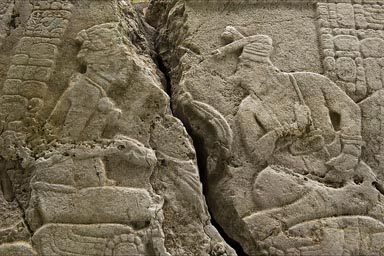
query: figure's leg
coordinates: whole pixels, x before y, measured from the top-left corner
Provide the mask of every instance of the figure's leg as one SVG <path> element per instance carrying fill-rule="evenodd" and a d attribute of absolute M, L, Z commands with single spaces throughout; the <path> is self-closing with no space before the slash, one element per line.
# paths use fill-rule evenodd
<path fill-rule="evenodd" d="M 296 201 L 302 197 L 309 189 L 305 185 L 305 179 L 303 176 L 289 173 L 275 169 L 274 167 L 269 166 L 261 171 L 258 175 L 253 185 L 253 194 L 254 200 L 258 208 L 264 210 L 278 207 L 282 207 L 286 205 L 290 204 Z"/>
<path fill-rule="evenodd" d="M 371 186 L 351 184 L 339 189 L 328 188 L 324 186 L 319 185 L 314 182 L 309 182 L 308 186 L 312 186 L 312 189 L 300 199 L 289 205 L 255 213 L 243 220 L 250 226 L 251 230 L 256 240 L 261 240 L 273 234 L 277 234 L 281 231 L 287 230 L 291 227 L 299 223 L 317 219 L 335 216 L 352 215 L 360 215 L 364 216 L 372 204 L 371 198 L 377 198 L 377 191 Z"/>
<path fill-rule="evenodd" d="M 62 100 L 69 100 L 71 104 L 66 115 L 62 130 L 62 136 L 67 137 L 74 139 L 79 138 L 83 130 L 84 130 L 92 115 L 96 110 L 98 102 L 100 98 L 100 90 L 82 80 L 77 82 L 71 89 L 71 90 L 67 95 L 68 98 Z"/>
<path fill-rule="evenodd" d="M 261 241 L 274 234 L 276 234 L 285 229 L 284 222 L 280 219 L 284 218 L 285 208 L 291 205 L 296 205 L 298 201 L 303 201 L 302 197 L 310 196 L 311 192 L 310 188 L 306 184 L 304 177 L 300 175 L 281 170 L 277 167 L 269 166 L 261 171 L 256 178 L 253 187 L 253 194 L 256 205 L 261 211 L 255 213 L 245 218 L 244 219 L 248 226 L 256 241 Z"/>

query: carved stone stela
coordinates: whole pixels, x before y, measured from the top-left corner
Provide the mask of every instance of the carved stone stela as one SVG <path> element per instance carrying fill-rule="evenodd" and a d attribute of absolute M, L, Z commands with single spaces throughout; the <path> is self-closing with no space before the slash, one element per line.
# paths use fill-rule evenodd
<path fill-rule="evenodd" d="M 211 224 L 199 177 L 194 148 L 182 123 L 172 116 L 168 96 L 165 91 L 164 79 L 151 56 L 155 54 L 150 39 L 153 31 L 129 1 L 80 1 L 58 0 L 5 1 L 0 0 L 0 39 L 2 50 L 1 70 L 7 71 L 1 76 L 0 117 L 0 255 L 39 255 L 43 256 L 64 255 L 120 255 L 215 255 L 219 252 L 236 255 Z"/>
<path fill-rule="evenodd" d="M 179 1 L 169 3 L 152 2 L 146 19 L 159 30 L 159 51 L 171 74 L 175 114 L 183 121 L 198 147 L 208 206 L 213 216 L 226 235 L 237 242 L 236 246 L 242 248 L 241 254 L 254 255 L 384 255 L 384 185 L 382 165 L 382 120 L 383 84 L 382 69 L 384 1 L 234 1 Z M 160 10 L 167 13 L 160 17 L 154 15 Z"/>
<path fill-rule="evenodd" d="M 311 256 L 384 255 L 384 0 L 253 0 L 194 1 L 190 0 L 152 0 L 147 4 L 135 5 L 127 0 L 0 0 L 0 255 L 61 256 L 201 255 L 220 256 L 248 255 Z"/>

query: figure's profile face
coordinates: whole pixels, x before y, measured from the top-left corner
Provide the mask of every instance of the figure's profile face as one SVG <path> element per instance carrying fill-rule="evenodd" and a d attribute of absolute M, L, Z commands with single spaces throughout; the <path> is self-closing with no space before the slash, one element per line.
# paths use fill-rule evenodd
<path fill-rule="evenodd" d="M 112 84 L 125 82 L 128 78 L 128 68 L 126 47 L 122 41 L 120 32 L 117 24 L 111 23 L 112 24 L 107 24 L 95 30 L 91 29 L 80 32 L 78 36 L 78 40 L 82 46 L 77 57 L 83 64 L 87 66 L 87 70 L 97 74 L 107 80 Z"/>
<path fill-rule="evenodd" d="M 89 63 L 87 69 L 94 74 L 96 73 L 99 76 L 110 82 L 112 84 L 124 84 L 128 80 L 129 76 L 130 69 L 130 65 L 127 61 L 126 56 L 122 50 L 119 54 L 113 55 L 103 59 L 98 57 L 98 55 L 93 56 L 93 62 Z"/>

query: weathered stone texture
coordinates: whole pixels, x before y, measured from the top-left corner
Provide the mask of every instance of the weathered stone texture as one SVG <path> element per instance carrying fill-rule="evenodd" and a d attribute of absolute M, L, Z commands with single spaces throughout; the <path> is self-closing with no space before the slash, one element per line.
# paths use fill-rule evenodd
<path fill-rule="evenodd" d="M 0 0 L 0 255 L 104 255 L 109 256 L 146 255 L 209 255 L 213 256 L 248 255 L 384 255 L 384 94 L 384 1 L 380 0 L 152 0 L 148 6 L 135 6 L 128 0 Z"/>
<path fill-rule="evenodd" d="M 154 61 L 156 57 L 152 43 L 153 28 L 145 23 L 129 1 L 59 0 L 1 1 L 0 6 L 1 87 L 0 100 L 0 177 L 1 182 L 0 207 L 0 255 L 7 255 L 203 255 L 216 255 L 217 250 L 229 255 L 235 254 L 211 224 L 199 177 L 194 147 L 181 122 L 172 116 L 164 78 Z"/>
<path fill-rule="evenodd" d="M 382 92 L 383 81 L 381 77 L 383 1 L 219 1 L 180 1 L 152 1 L 146 20 L 159 30 L 158 48 L 171 76 L 173 107 L 176 114 L 184 123 L 196 142 L 210 212 L 229 237 L 237 241 L 248 255 L 384 255 L 384 222 L 382 154 Z"/>

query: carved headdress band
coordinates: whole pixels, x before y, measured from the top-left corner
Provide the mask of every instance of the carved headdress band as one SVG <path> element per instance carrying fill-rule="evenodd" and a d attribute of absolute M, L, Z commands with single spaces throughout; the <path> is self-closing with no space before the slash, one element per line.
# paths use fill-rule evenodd
<path fill-rule="evenodd" d="M 241 58 L 245 59 L 249 59 L 257 61 L 264 59 L 269 62 L 269 57 L 273 49 L 272 43 L 272 39 L 268 36 L 264 35 L 257 35 L 252 37 L 252 42 L 244 46 Z"/>
<path fill-rule="evenodd" d="M 93 50 L 105 50 L 110 46 L 119 42 L 115 42 L 120 41 L 119 34 L 120 36 L 119 27 L 119 23 L 107 23 L 105 24 L 98 25 L 89 29 L 80 31 L 77 36 L 76 39 L 83 47 L 90 48 Z"/>
<path fill-rule="evenodd" d="M 228 43 L 227 45 L 220 48 L 213 52 L 213 54 L 217 54 L 222 56 L 230 52 L 238 50 L 242 48 L 243 50 L 240 59 L 246 59 L 258 62 L 263 62 L 270 63 L 269 57 L 273 49 L 273 41 L 270 36 L 264 35 L 255 35 L 246 37 L 233 27 L 227 26 L 223 34 L 221 35 L 222 39 Z"/>
<path fill-rule="evenodd" d="M 119 29 L 119 23 L 108 23 L 106 24 L 98 25 L 86 30 L 79 32 L 76 38 L 77 42 L 81 45 L 81 49 L 78 54 L 78 58 L 88 64 L 94 62 L 98 63 L 104 58 L 100 58 L 100 56 L 104 56 L 121 55 L 123 50 L 121 47 L 123 39 L 121 33 Z"/>

